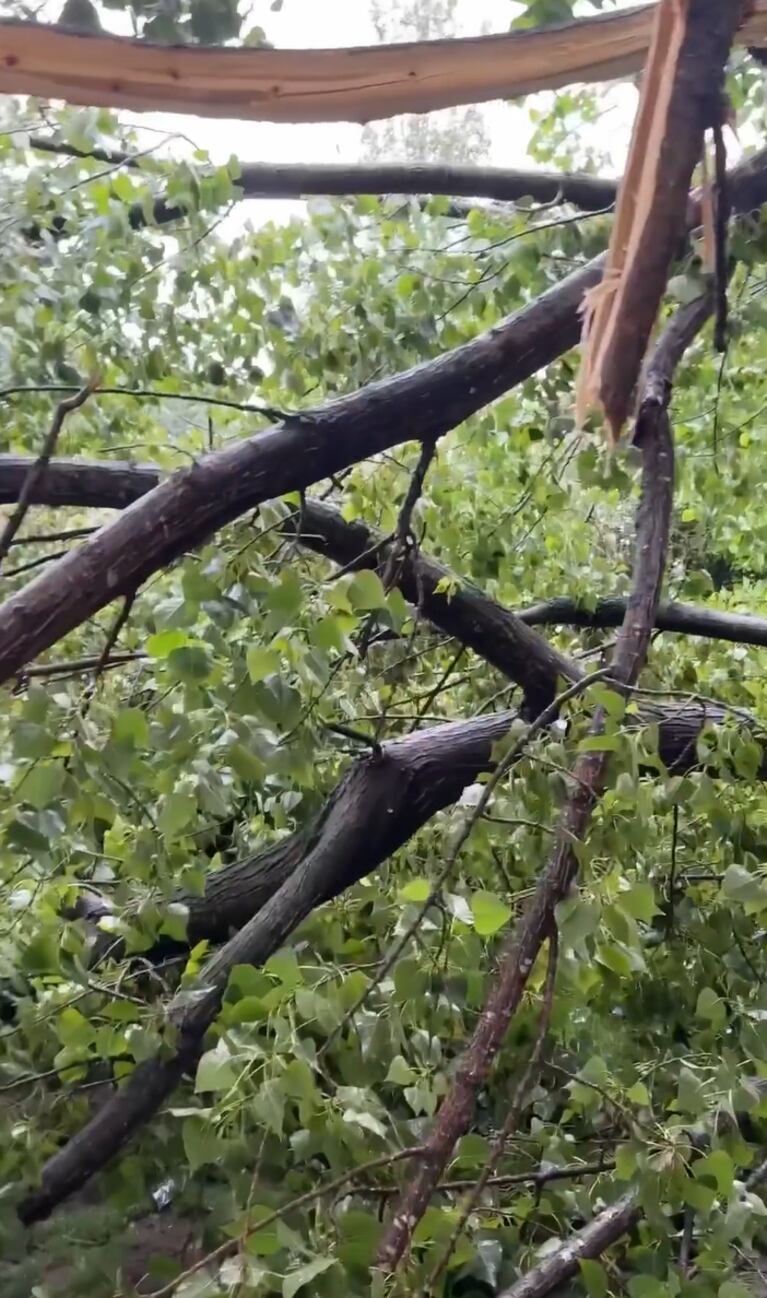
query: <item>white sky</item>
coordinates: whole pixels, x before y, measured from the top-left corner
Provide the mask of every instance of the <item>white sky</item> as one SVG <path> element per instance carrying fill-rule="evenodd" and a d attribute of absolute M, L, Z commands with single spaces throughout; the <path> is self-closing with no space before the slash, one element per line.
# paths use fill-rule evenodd
<path fill-rule="evenodd" d="M 325 162 L 354 163 L 360 159 L 362 127 L 350 123 L 280 124 L 211 119 L 163 114 L 121 115 L 124 120 L 184 136 L 209 153 L 213 163 L 225 163 L 232 154 L 247 162 Z M 272 13 L 269 0 L 255 0 L 249 15 L 249 25 L 262 25 L 270 42 L 278 47 L 317 48 L 376 43 L 376 37 L 370 16 L 368 0 L 285 0 L 281 11 Z M 497 101 L 482 108 L 491 142 L 489 162 L 495 166 L 530 167 L 526 152 L 529 129 L 524 111 Z M 506 31 L 519 8 L 512 0 L 459 0 L 457 11 L 457 34 L 469 36 Z M 616 168 L 621 168 L 637 94 L 629 85 L 611 90 L 612 109 L 600 122 L 600 146 L 614 154 Z M 238 205 L 236 214 L 227 221 L 225 233 L 248 221 L 252 223 L 285 218 L 302 208 L 297 201 L 256 200 Z M 172 145 L 174 152 L 184 153 L 189 145 L 180 138 Z M 618 0 L 621 8 L 629 0 Z"/>

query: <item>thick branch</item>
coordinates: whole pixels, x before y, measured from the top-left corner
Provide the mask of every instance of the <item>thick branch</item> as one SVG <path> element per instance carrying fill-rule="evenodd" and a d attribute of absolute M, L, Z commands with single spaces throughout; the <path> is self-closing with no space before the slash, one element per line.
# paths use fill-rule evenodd
<path fill-rule="evenodd" d="M 21 666 L 115 598 L 137 588 L 141 582 L 253 506 L 269 498 L 305 487 L 404 440 L 438 437 L 567 350 L 578 339 L 578 308 L 585 289 L 599 280 L 602 261 L 598 258 L 492 331 L 449 354 L 336 401 L 303 418 L 297 418 L 212 454 L 159 485 L 115 520 L 0 606 L 0 682 L 16 674 Z"/>
<path fill-rule="evenodd" d="M 585 212 L 602 211 L 616 201 L 617 181 L 581 174 L 568 174 L 443 164 L 269 164 L 241 162 L 235 184 L 245 199 L 289 199 L 319 196 L 374 195 L 409 195 L 491 199 L 500 203 L 512 203 L 526 197 L 545 204 L 560 202 L 572 205 Z M 51 138 L 33 135 L 28 142 L 34 150 L 139 169 L 141 160 L 127 151 L 95 148 L 89 152 Z M 188 207 L 159 198 L 153 206 L 153 221 L 164 225 L 186 215 Z M 148 224 L 145 205 L 136 203 L 130 207 L 129 222 L 135 230 Z M 61 235 L 64 227 L 55 223 L 55 231 Z"/>
<path fill-rule="evenodd" d="M 189 113 L 203 116 L 278 121 L 360 121 L 521 95 L 578 82 L 601 82 L 637 73 L 647 55 L 654 6 L 649 5 L 540 30 L 461 40 L 443 40 L 353 49 L 323 50 L 286 50 L 156 46 L 146 41 L 74 34 L 64 28 L 8 21 L 0 22 L 0 94 L 26 94 L 96 106 Z M 760 0 L 739 36 L 746 47 L 767 44 L 767 4 Z"/>
<path fill-rule="evenodd" d="M 587 1225 L 502 1293 L 498 1298 L 542 1298 L 578 1274 L 581 1260 L 596 1259 L 636 1224 L 641 1214 L 633 1194 L 627 1194 L 605 1209 Z"/>
<path fill-rule="evenodd" d="M 562 354 L 576 342 L 580 332 L 579 310 L 585 290 L 599 282 L 604 262 L 599 257 L 483 336 L 448 354 L 320 408 L 211 455 L 156 487 L 117 519 L 0 606 L 0 682 L 16 674 L 22 666 L 113 599 L 137 588 L 146 578 L 262 500 L 307 486 L 401 442 L 406 428 L 408 439 L 435 439 Z M 750 210 L 767 176 L 767 154 L 756 167 L 752 162 L 732 174 L 733 211 Z M 696 221 L 697 203 L 689 205 L 688 221 Z"/>
<path fill-rule="evenodd" d="M 732 613 L 671 601 L 660 603 L 655 619 L 655 627 L 659 630 L 759 646 L 767 646 L 767 619 L 748 614 Z M 562 595 L 521 610 L 517 617 L 529 626 L 560 625 L 600 628 L 609 628 L 621 625 L 625 612 L 627 600 L 623 597 L 612 597 L 599 600 L 594 609 L 587 609 L 570 597 Z"/>

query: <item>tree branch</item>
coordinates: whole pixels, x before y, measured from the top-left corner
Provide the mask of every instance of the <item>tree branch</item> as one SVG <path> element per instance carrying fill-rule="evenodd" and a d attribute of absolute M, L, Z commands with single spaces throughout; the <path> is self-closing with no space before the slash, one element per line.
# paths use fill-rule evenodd
<path fill-rule="evenodd" d="M 579 82 L 602 82 L 638 72 L 645 62 L 653 16 L 651 5 L 574 21 L 554 28 L 475 38 L 430 41 L 352 49 L 292 50 L 160 45 L 106 35 L 83 35 L 40 23 L 0 21 L 0 93 L 28 95 L 96 106 L 189 113 L 203 116 L 276 121 L 361 121 L 522 95 Z M 757 0 L 755 11 L 738 36 L 747 47 L 763 45 L 767 40 L 764 0 Z"/>
<path fill-rule="evenodd" d="M 96 381 L 92 381 L 72 396 L 63 400 L 58 404 L 38 458 L 30 464 L 19 490 L 16 507 L 6 523 L 0 538 L 0 566 L 6 556 L 33 500 L 36 488 L 43 475 L 55 449 L 59 436 L 67 415 L 82 406 L 94 390 Z"/>
<path fill-rule="evenodd" d="M 559 356 L 578 340 L 578 310 L 584 291 L 598 280 L 602 262 L 598 258 L 493 330 L 453 352 L 273 428 L 210 455 L 160 484 L 116 519 L 7 600 L 0 608 L 0 682 L 16 674 L 21 666 L 114 599 L 136 589 L 150 574 L 164 567 L 248 509 L 269 498 L 303 488 L 404 440 L 438 437 Z"/>
<path fill-rule="evenodd" d="M 248 509 L 266 499 L 305 487 L 400 442 L 405 428 L 409 439 L 437 438 L 558 357 L 576 342 L 580 333 L 579 310 L 585 290 L 599 282 L 605 258 L 598 257 L 486 334 L 450 353 L 319 408 L 211 455 L 155 487 L 147 496 L 0 606 L 0 681 L 9 679 L 26 663 L 115 598 L 139 587 L 143 581 Z M 748 210 L 767 182 L 767 152 L 758 164 L 735 169 L 732 179 L 732 210 Z M 697 205 L 693 195 L 687 220 L 695 221 Z"/>
<path fill-rule="evenodd" d="M 477 1092 L 485 1082 L 512 1017 L 518 1007 L 538 953 L 555 925 L 555 909 L 577 876 L 578 862 L 573 845 L 584 838 L 594 807 L 605 786 L 609 754 L 602 749 L 580 753 L 573 772 L 574 789 L 562 813 L 555 847 L 531 900 L 505 943 L 489 994 L 472 1037 L 459 1060 L 452 1083 L 439 1111 L 420 1166 L 406 1187 L 379 1245 L 377 1264 L 385 1274 L 395 1270 L 409 1248 L 414 1229 L 422 1218 L 456 1142 L 470 1126 Z M 633 584 L 625 618 L 619 633 L 611 673 L 617 687 L 634 685 L 645 658 L 658 602 L 665 562 L 673 495 L 673 450 L 667 408 L 670 395 L 670 379 L 685 342 L 690 343 L 712 310 L 712 296 L 708 294 L 680 312 L 661 339 L 647 373 L 635 431 L 635 442 L 642 450 L 642 493 L 638 509 Z M 599 708 L 592 723 L 591 734 L 598 737 L 604 726 L 604 714 Z"/>
<path fill-rule="evenodd" d="M 543 1298 L 559 1286 L 578 1274 L 581 1260 L 598 1258 L 639 1220 L 641 1213 L 633 1193 L 629 1193 L 605 1209 L 586 1226 L 501 1294 L 498 1298 Z"/>
<path fill-rule="evenodd" d="M 758 646 L 767 646 L 767 619 L 748 614 L 734 613 L 676 602 L 661 602 L 655 618 L 655 628 L 662 631 L 679 633 Z M 620 626 L 624 617 L 627 601 L 625 597 L 610 597 L 599 600 L 593 609 L 587 609 L 571 597 L 559 596 L 521 610 L 516 615 L 527 626 L 566 625 L 581 627 L 608 628 Z"/>
<path fill-rule="evenodd" d="M 545 204 L 567 203 L 585 212 L 597 212 L 609 207 L 616 197 L 617 181 L 583 174 L 570 174 L 444 164 L 291 164 L 241 162 L 235 183 L 243 199 L 298 199 L 311 196 L 386 195 L 439 196 L 486 199 L 509 204 L 526 197 Z M 87 151 L 51 138 L 32 134 L 28 146 L 37 151 L 141 169 L 141 159 L 126 151 L 97 148 Z M 153 223 L 165 224 L 186 216 L 188 206 L 158 198 L 153 206 Z M 129 210 L 130 227 L 137 229 L 147 225 L 146 209 L 142 204 L 132 204 Z M 67 228 L 62 217 L 53 228 L 61 236 Z M 152 170 L 145 172 L 148 180 L 161 160 L 152 158 Z"/>

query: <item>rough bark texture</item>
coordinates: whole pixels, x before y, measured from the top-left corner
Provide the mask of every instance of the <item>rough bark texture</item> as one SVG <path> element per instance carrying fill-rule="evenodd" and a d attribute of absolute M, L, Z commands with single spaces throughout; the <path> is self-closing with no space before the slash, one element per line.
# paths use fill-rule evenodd
<path fill-rule="evenodd" d="M 396 1269 L 410 1246 L 413 1232 L 428 1206 L 435 1187 L 456 1144 L 471 1124 L 477 1092 L 487 1079 L 513 1014 L 517 1009 L 539 951 L 555 925 L 555 907 L 564 898 L 577 875 L 578 861 L 573 845 L 584 839 L 595 803 L 605 787 L 609 754 L 598 750 L 581 753 L 575 762 L 572 793 L 564 809 L 553 851 L 532 898 L 505 943 L 488 996 L 471 1039 L 460 1058 L 451 1085 L 440 1108 L 419 1166 L 406 1186 L 379 1245 L 377 1264 L 385 1274 Z M 618 685 L 632 686 L 646 657 L 663 577 L 673 498 L 673 448 L 667 411 L 671 375 L 682 351 L 711 312 L 710 296 L 682 310 L 660 342 L 647 377 L 634 440 L 642 451 L 642 496 L 638 507 L 633 586 L 616 646 L 611 672 Z M 592 735 L 601 733 L 605 720 L 599 710 L 592 725 Z"/>
<path fill-rule="evenodd" d="M 584 292 L 599 281 L 605 258 L 599 257 L 489 332 L 453 352 L 325 406 L 301 419 L 297 418 L 209 456 L 157 486 L 116 520 L 0 606 L 0 682 L 16 674 L 20 667 L 119 595 L 135 590 L 142 581 L 249 508 L 270 497 L 302 488 L 404 440 L 438 437 L 566 351 L 576 341 L 580 331 L 579 310 Z M 732 179 L 733 211 L 751 211 L 767 183 L 767 164 L 763 154 L 759 162 L 735 169 Z M 688 222 L 696 221 L 697 205 L 693 198 L 688 209 Z"/>
<path fill-rule="evenodd" d="M 417 733 L 383 747 L 382 752 L 360 759 L 345 776 L 312 826 L 266 853 L 211 875 L 203 900 L 190 898 L 190 937 L 225 938 L 232 928 L 239 929 L 204 971 L 200 999 L 180 1002 L 170 1010 L 179 1037 L 175 1056 L 142 1063 L 96 1117 L 45 1166 L 41 1185 L 24 1199 L 19 1210 L 24 1223 L 43 1217 L 108 1161 L 161 1104 L 185 1070 L 193 1066 L 208 1026 L 214 1020 L 230 968 L 237 963 L 260 963 L 276 950 L 314 906 L 331 898 L 372 869 L 414 833 L 437 810 L 455 801 L 464 787 L 489 766 L 493 743 L 507 731 L 512 715 L 500 714 Z M 698 705 L 672 713 L 660 728 L 662 754 L 669 765 L 694 761 L 696 737 L 706 710 Z M 592 797 L 568 812 L 568 832 L 574 832 Z M 545 910 L 533 931 L 546 934 Z M 623 640 L 634 645 L 634 618 Z M 663 544 L 663 527 L 657 527 L 652 545 Z M 663 508 L 662 484 L 654 507 Z M 642 506 L 648 510 L 646 490 Z M 630 652 L 641 653 L 641 643 Z"/>

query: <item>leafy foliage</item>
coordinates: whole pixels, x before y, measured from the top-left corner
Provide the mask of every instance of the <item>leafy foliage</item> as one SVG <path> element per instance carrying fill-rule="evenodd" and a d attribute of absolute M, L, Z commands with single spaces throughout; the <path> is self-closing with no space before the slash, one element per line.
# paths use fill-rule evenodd
<path fill-rule="evenodd" d="M 158 1289 L 212 1249 L 228 1248 L 180 1285 L 178 1294 L 366 1295 L 382 1217 L 446 1091 L 454 1059 L 475 1024 L 499 944 L 542 867 L 591 707 L 605 705 L 615 777 L 581 849 L 582 885 L 560 906 L 557 992 L 545 1063 L 494 1180 L 460 1235 L 440 1284 L 446 1296 L 492 1295 L 598 1208 L 634 1186 L 646 1215 L 623 1252 L 583 1266 L 577 1290 L 597 1298 L 625 1287 L 632 1298 L 740 1298 L 763 1237 L 765 1206 L 745 1180 L 764 1156 L 767 999 L 763 985 L 767 831 L 758 742 L 737 722 L 703 732 L 699 765 L 682 778 L 663 769 L 652 730 L 625 730 L 623 702 L 598 685 L 567 709 L 568 728 L 544 732 L 495 795 L 438 898 L 383 978 L 387 955 L 426 902 L 477 793 L 436 817 L 377 872 L 315 912 L 264 967 L 237 966 L 194 1076 L 77 1208 L 21 1239 L 13 1208 L 18 1192 L 117 1081 L 169 1041 L 163 999 L 203 966 L 206 943 L 182 950 L 189 918 L 176 889 L 199 895 L 210 872 L 308 825 L 360 749 L 349 733 L 385 738 L 508 705 L 514 687 L 428 625 L 370 569 L 341 575 L 285 538 L 279 523 L 302 503 L 293 497 L 267 505 L 188 555 L 141 590 L 118 641 L 129 660 L 97 675 L 76 665 L 102 653 L 114 609 L 70 635 L 6 696 L 0 732 L 0 960 L 6 1022 L 0 1032 L 2 1292 L 101 1295 Z M 36 455 L 60 391 L 98 370 L 103 388 L 65 423 L 58 454 L 155 461 L 168 471 L 265 425 L 246 405 L 301 409 L 461 345 L 536 296 L 605 245 L 606 219 L 519 207 L 454 218 L 446 201 L 312 203 L 303 219 L 217 238 L 216 224 L 238 199 L 238 164 L 212 169 L 202 154 L 173 165 L 145 153 L 134 168 L 33 151 L 28 132 L 37 124 L 15 109 L 0 140 L 5 211 L 0 308 L 2 451 Z M 636 486 L 631 452 L 607 458 L 596 439 L 574 435 L 570 414 L 575 358 L 569 354 L 444 439 L 413 518 L 419 543 L 511 608 L 566 591 L 585 603 L 626 590 Z M 674 411 L 679 473 L 669 596 L 760 614 L 767 598 L 761 482 L 767 407 L 762 221 L 742 230 L 729 352 L 720 359 L 704 335 L 681 371 Z M 539 968 L 439 1194 L 418 1227 L 402 1293 L 419 1293 L 452 1235 L 464 1189 L 479 1176 L 535 1037 L 545 969 Z M 642 687 L 683 699 L 704 696 L 762 717 L 765 705 L 763 650 L 665 635 L 656 640 Z M 327 486 L 346 514 L 392 530 L 418 452 L 406 445 Z M 86 110 L 46 116 L 71 148 L 137 147 L 106 112 Z M 71 909 L 87 889 L 108 896 L 112 910 L 100 927 L 124 942 L 123 953 L 93 966 L 91 927 Z M 25 566 L 76 542 L 25 540 L 13 548 L 3 576 L 8 591 L 30 578 Z M 26 535 L 96 525 L 93 510 L 37 511 Z M 559 646 L 597 660 L 606 636 L 558 631 Z M 158 194 L 191 214 L 161 229 L 152 220 Z M 674 280 L 678 297 L 700 281 L 693 256 Z M 678 1260 L 689 1218 L 695 1238 L 695 1273 Z M 172 1220 L 182 1240 L 151 1236 L 155 1220 Z M 547 140 L 560 158 L 566 138 L 553 120 Z M 135 1258 L 126 1240 L 143 1228 L 146 1248 Z M 743 113 L 761 93 L 741 80 Z M 154 962 L 160 939 L 173 958 Z"/>

